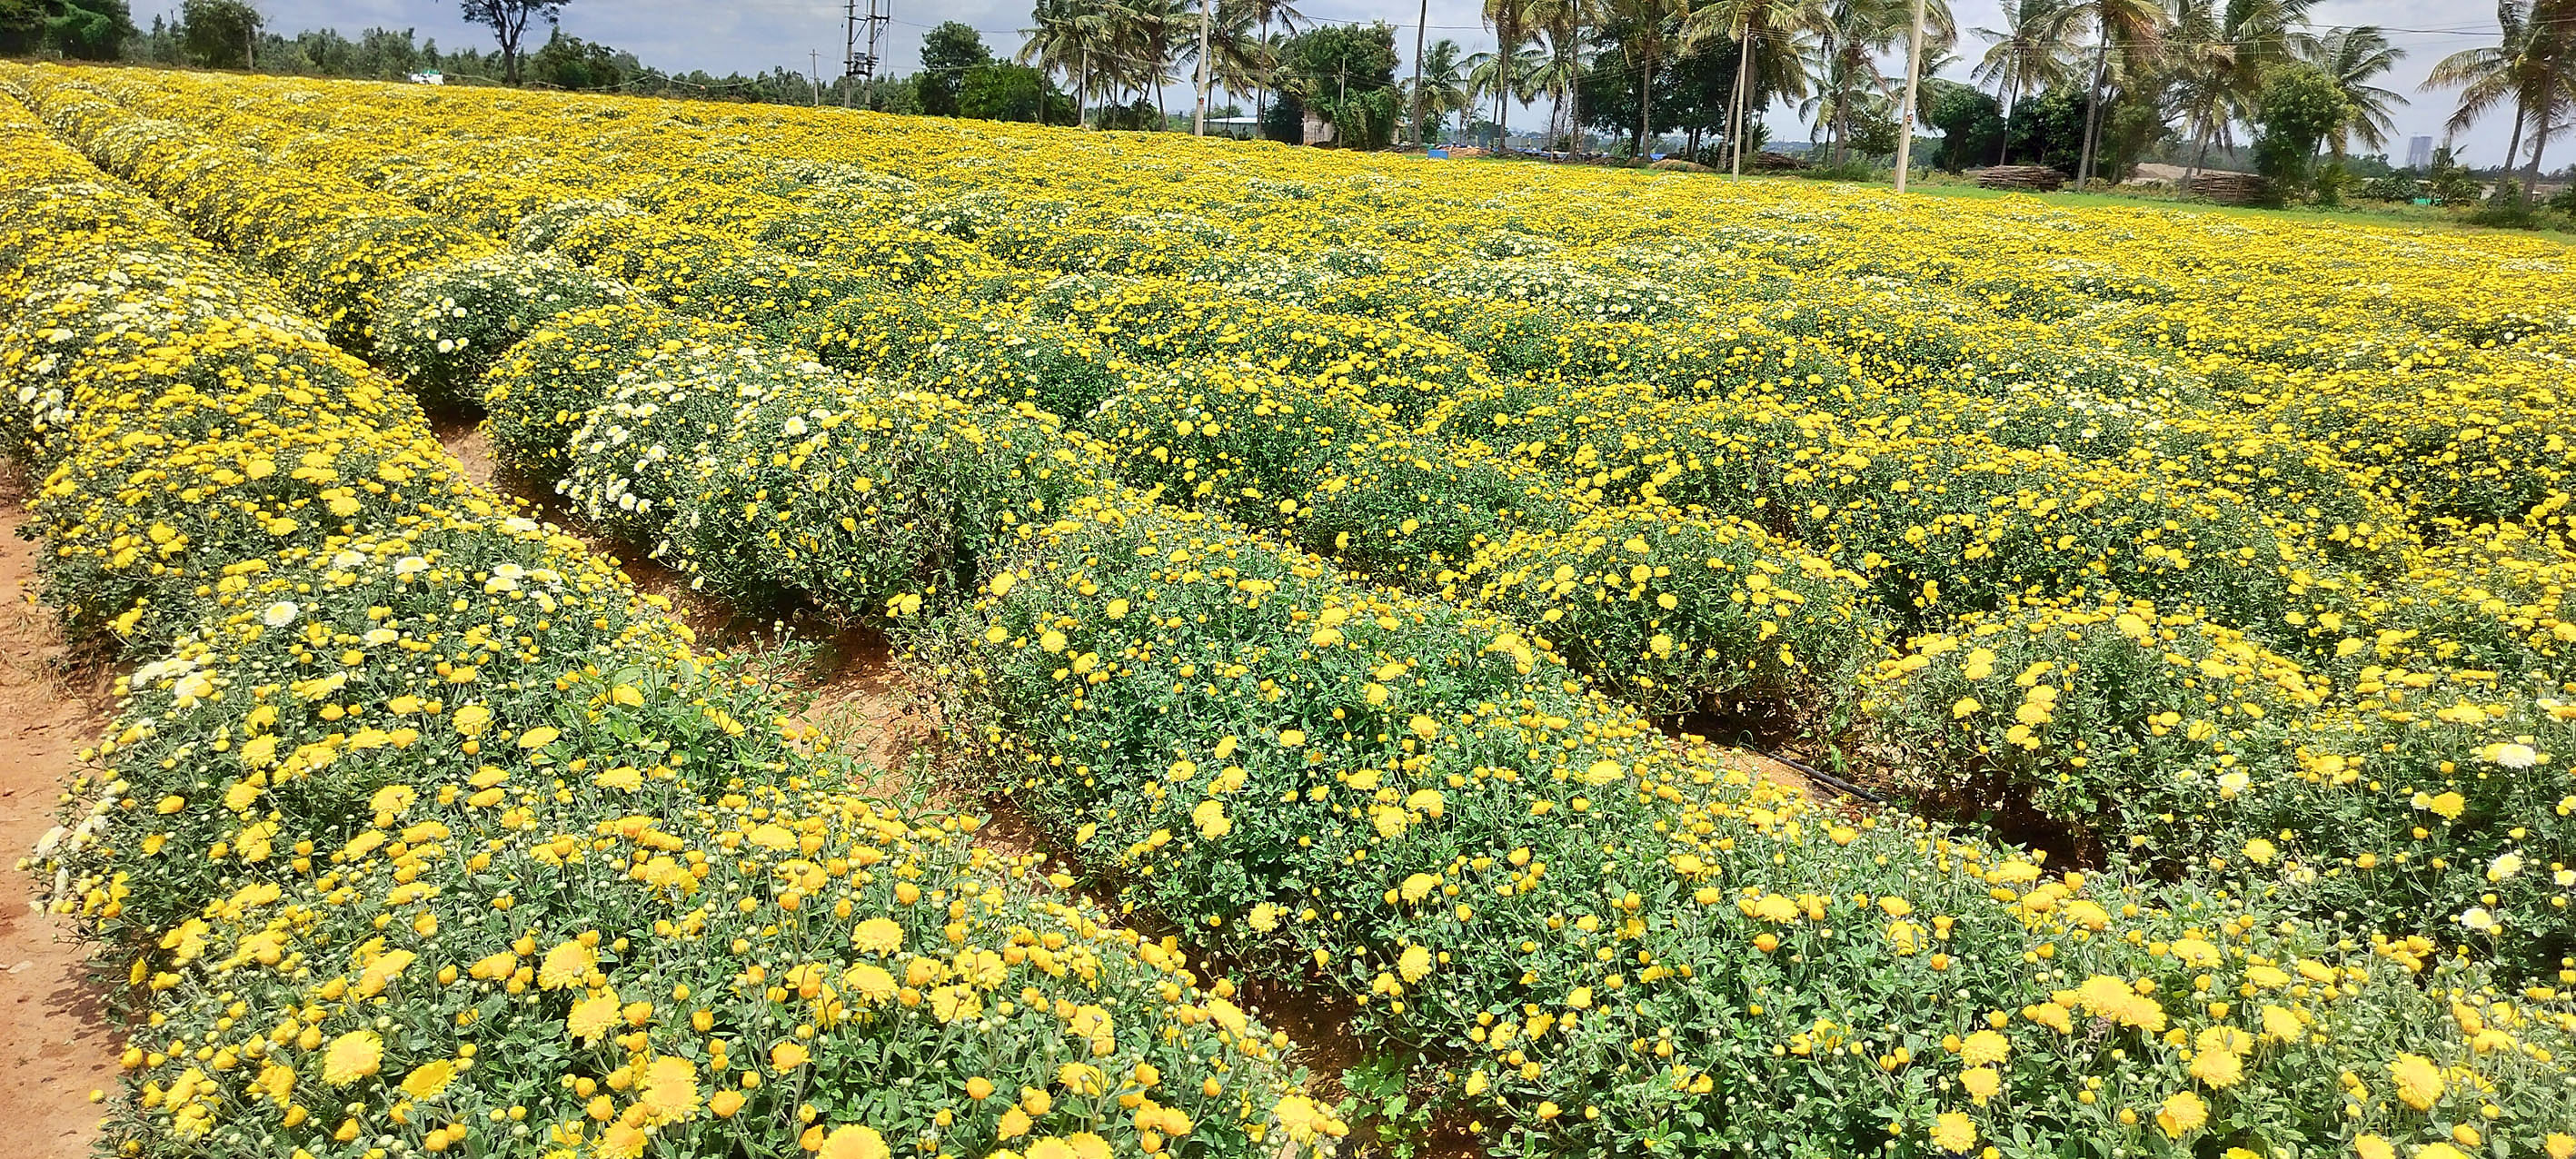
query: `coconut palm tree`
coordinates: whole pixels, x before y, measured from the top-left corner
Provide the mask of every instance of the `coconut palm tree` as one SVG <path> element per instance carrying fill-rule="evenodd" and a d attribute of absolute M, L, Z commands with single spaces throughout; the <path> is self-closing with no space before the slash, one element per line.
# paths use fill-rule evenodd
<path fill-rule="evenodd" d="M 2201 167 L 2212 144 L 2232 146 L 2234 123 L 2253 119 L 2257 99 L 2269 70 L 2313 50 L 2321 41 L 2299 30 L 2314 0 L 2175 0 L 2163 64 L 2184 117 L 2186 135 L 2199 145 L 2185 179 Z"/>
<path fill-rule="evenodd" d="M 1446 37 L 1431 43 L 1420 61 L 1416 87 L 1411 96 L 1425 124 L 1435 124 L 1453 112 L 1460 116 L 1460 133 L 1464 132 L 1466 114 L 1475 104 L 1475 94 L 1468 77 L 1469 59 L 1462 45 Z"/>
<path fill-rule="evenodd" d="M 1636 155 L 1642 160 L 1649 152 L 1652 133 L 1653 87 L 1659 68 L 1683 53 L 1681 16 L 1687 11 L 1687 0 L 1605 0 L 1604 15 L 1607 22 L 1617 27 L 1619 50 L 1629 68 L 1636 73 L 1640 102 Z"/>
<path fill-rule="evenodd" d="M 1822 81 L 1817 96 L 1801 107 L 1801 115 L 1811 115 L 1832 144 L 1834 162 L 1842 162 L 1853 110 L 1892 100 L 1889 80 L 1878 61 L 1906 38 L 1905 24 L 1911 19 L 1911 0 L 1828 0 L 1811 68 Z M 1925 9 L 1927 45 L 1945 52 L 1956 39 L 1956 24 L 1945 0 L 1930 0 Z"/>
<path fill-rule="evenodd" d="M 2374 25 L 2335 30 L 2309 44 L 2303 54 L 2329 76 L 2343 96 L 2347 112 L 2344 122 L 2329 132 L 2328 143 L 2336 157 L 2343 157 L 2353 141 L 2372 149 L 2382 148 L 2395 132 L 2389 106 L 2409 103 L 2401 94 L 2369 84 L 2371 80 L 2391 70 L 2406 53 L 2391 46 L 2383 32 Z"/>
<path fill-rule="evenodd" d="M 2071 16 L 2085 23 L 2096 35 L 2095 55 L 2087 92 L 2086 127 L 2077 177 L 2079 190 L 2090 180 L 2099 131 L 2104 84 L 2109 78 L 2109 53 L 2115 42 L 2121 49 L 2125 73 L 2140 75 L 2159 52 L 2167 14 L 2161 0 L 2074 0 L 2069 6 Z"/>
<path fill-rule="evenodd" d="M 2509 169 L 2519 153 L 2526 127 L 2535 127 L 2534 145 L 2523 185 L 2523 201 L 2527 207 L 2548 137 L 2563 112 L 2576 112 L 2576 0 L 2501 0 L 2497 10 L 2500 36 L 2496 44 L 2456 52 L 2436 64 L 2422 87 L 2461 90 L 2458 106 L 2445 128 L 2457 134 L 2506 101 L 2512 101 L 2516 117 L 2504 164 Z"/>
<path fill-rule="evenodd" d="M 2074 35 L 2079 26 L 2073 14 L 2072 0 L 2001 0 L 2002 29 L 1977 28 L 1972 31 L 1991 45 L 1970 73 L 1972 81 L 1996 84 L 2001 96 L 2003 117 L 2008 124 L 2019 95 L 2038 92 L 2073 77 Z M 2008 132 L 1997 164 L 2004 164 L 2010 154 Z"/>
<path fill-rule="evenodd" d="M 1119 19 L 1117 6 L 1104 0 L 1037 0 L 1033 13 L 1035 28 L 1023 30 L 1024 42 L 1015 58 L 1021 64 L 1032 64 L 1049 73 L 1063 76 L 1074 98 L 1077 125 L 1082 123 L 1086 97 L 1104 94 L 1111 74 L 1107 67 L 1095 68 L 1095 60 L 1104 67 L 1116 59 L 1115 32 Z"/>
<path fill-rule="evenodd" d="M 1521 71 L 1523 46 L 1530 40 L 1535 22 L 1533 9 L 1537 0 L 1483 0 L 1483 18 L 1495 31 L 1497 47 L 1487 62 L 1496 72 L 1488 90 L 1496 96 L 1496 121 L 1500 138 L 1508 142 L 1507 110 L 1503 107 L 1505 98 L 1520 91 L 1514 87 L 1515 73 Z"/>
<path fill-rule="evenodd" d="M 1732 174 L 1740 177 L 1748 123 L 1764 92 L 1802 98 L 1808 95 L 1810 81 L 1803 41 L 1826 24 L 1825 0 L 1716 0 L 1690 11 L 1681 34 L 1686 51 L 1717 36 L 1739 44 L 1738 68 L 1727 117 Z"/>
<path fill-rule="evenodd" d="M 1213 14 L 1209 39 L 1210 71 L 1213 84 L 1235 97 L 1256 93 L 1263 84 L 1274 59 L 1272 47 L 1256 30 L 1257 5 L 1243 0 L 1221 0 Z M 1194 53 L 1196 45 L 1187 45 L 1185 51 Z"/>
<path fill-rule="evenodd" d="M 1554 98 L 1554 118 L 1563 124 L 1574 142 L 1579 145 L 1581 130 L 1579 86 L 1589 29 L 1600 21 L 1601 0 L 1528 0 L 1527 16 L 1549 46 L 1549 59 L 1544 87 Z"/>
<path fill-rule="evenodd" d="M 1531 77 L 1542 73 L 1545 63 L 1544 54 L 1536 47 L 1525 42 L 1506 59 L 1489 52 L 1480 52 L 1469 58 L 1471 87 L 1480 99 L 1490 97 L 1495 101 L 1498 136 L 1508 134 L 1508 127 L 1501 118 L 1503 104 L 1508 100 L 1526 109 L 1539 95 L 1538 88 L 1529 82 Z"/>

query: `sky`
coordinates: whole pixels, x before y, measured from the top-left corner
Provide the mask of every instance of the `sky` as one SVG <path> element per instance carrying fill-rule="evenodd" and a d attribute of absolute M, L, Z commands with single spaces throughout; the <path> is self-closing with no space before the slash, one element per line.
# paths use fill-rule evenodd
<path fill-rule="evenodd" d="M 824 76 L 835 74 L 844 39 L 840 0 L 569 0 L 561 17 L 566 33 L 631 51 L 647 63 L 669 71 L 762 72 L 776 66 L 806 71 L 818 55 Z M 2490 43 L 2497 32 L 2491 7 L 2476 0 L 2319 0 L 2310 19 L 2319 28 L 2375 23 L 2406 56 L 2382 85 L 2410 99 L 2393 111 L 2397 132 L 2389 152 L 2402 164 L 2406 138 L 2421 134 L 2441 142 L 2452 106 L 2449 93 L 2418 89 L 2433 64 L 2449 53 Z M 490 34 L 464 24 L 456 0 L 256 0 L 273 30 L 285 33 L 328 26 L 351 34 L 366 26 L 414 29 L 445 47 L 494 47 Z M 1030 0 L 894 0 L 885 67 L 897 75 L 915 70 L 922 33 L 944 20 L 960 20 L 982 31 L 987 44 L 1004 56 L 1015 51 L 1029 22 Z M 1420 4 L 1374 0 L 1297 0 L 1296 7 L 1311 19 L 1363 22 L 1378 18 L 1398 26 L 1398 48 L 1409 60 Z M 1477 0 L 1428 0 L 1427 38 L 1454 38 L 1471 50 L 1491 47 Z M 2510 109 L 2490 117 L 2454 138 L 2464 161 L 2482 166 L 2500 160 L 2510 132 Z M 1958 55 L 1972 61 L 1986 45 L 1969 30 L 2000 24 L 1997 0 L 1950 0 L 1961 35 Z M 1804 140 L 1809 133 L 1785 104 L 1766 114 L 1773 140 Z M 1544 106 L 1511 114 L 1516 127 L 1535 127 L 1545 120 Z M 1167 94 L 1176 109 L 1189 103 L 1185 84 Z M 154 0 L 137 0 L 136 16 L 148 22 Z M 1966 81 L 1964 64 L 1945 74 Z"/>

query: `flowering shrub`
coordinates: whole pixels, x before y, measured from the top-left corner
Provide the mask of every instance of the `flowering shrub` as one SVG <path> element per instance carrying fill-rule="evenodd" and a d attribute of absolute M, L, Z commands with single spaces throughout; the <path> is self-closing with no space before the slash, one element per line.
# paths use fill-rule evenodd
<path fill-rule="evenodd" d="M 1674 508 L 1621 507 L 1596 510 L 1562 531 L 1522 532 L 1476 555 L 1459 583 L 1480 603 L 1520 623 L 1531 624 L 1553 650 L 1647 713 L 1684 712 L 1734 700 L 1762 702 L 1783 716 L 1836 713 L 1879 633 L 1865 604 L 1857 576 L 1791 547 L 1749 524 Z"/>
<path fill-rule="evenodd" d="M 178 638 L 137 635 L 119 716 L 37 856 L 53 897 L 130 977 L 147 1015 L 131 1025 L 105 1144 L 124 1154 L 705 1153 L 889 1155 L 896 1146 L 992 1153 L 1308 1154 L 1344 1128 L 1291 1085 L 1284 1036 L 1265 1030 L 1171 947 L 1142 939 L 1028 881 L 1032 864 L 970 847 L 971 819 L 910 819 L 828 785 L 851 772 L 837 758 L 808 756 L 779 694 L 720 658 L 692 655 L 685 630 L 643 602 L 610 565 L 464 483 L 420 431 L 417 409 L 370 402 L 401 398 L 148 207 L 128 202 L 135 235 L 41 213 L 114 192 L 75 155 L 0 115 L 9 189 L 54 191 L 0 204 L 0 251 L 99 277 L 149 244 L 171 276 L 125 286 L 113 309 L 154 354 L 137 361 L 121 342 L 60 343 L 63 425 L 35 445 L 75 466 L 101 445 L 154 451 L 147 492 L 225 497 L 184 533 L 127 536 L 177 581 L 113 619 L 126 628 L 148 609 Z M 50 495 L 38 509 L 50 574 L 78 570 L 93 513 Z M 19 350 L 61 298 L 11 299 L 0 321 Z M 260 536 L 224 531 L 237 512 L 306 524 Z M 208 315 L 194 304 L 230 299 L 285 326 Z M 287 480 L 249 466 L 273 455 L 312 477 Z M 38 427 L 16 394 L 12 430 Z"/>
<path fill-rule="evenodd" d="M 376 359 L 387 371 L 399 377 L 428 407 L 451 409 L 478 401 L 477 381 L 513 344 L 556 315 L 623 300 L 628 290 L 555 258 L 513 252 L 428 268 L 401 282 L 381 307 L 373 326 Z"/>
<path fill-rule="evenodd" d="M 1923 638 L 1873 673 L 1866 708 L 1880 738 L 1898 749 L 1904 787 L 1965 811 L 2034 812 L 2076 835 L 2173 872 L 2196 873 L 2271 891 L 2276 903 L 2326 921 L 2339 915 L 2371 930 L 2471 941 L 2523 976 L 2548 977 L 2576 947 L 2575 783 L 2553 767 L 2575 741 L 2576 709 L 2558 697 L 2499 682 L 2370 666 L 2352 684 L 2358 700 L 2328 706 L 2329 683 L 2219 625 L 2117 601 L 2095 606 L 2036 606 L 1970 620 L 1957 634 Z"/>
<path fill-rule="evenodd" d="M 571 467 L 570 447 L 573 436 L 612 387 L 639 362 L 669 351 L 709 349 L 740 340 L 740 328 L 673 314 L 651 303 L 628 301 L 551 316 L 533 328 L 524 339 L 509 347 L 482 381 L 482 401 L 492 442 L 513 468 L 539 481 L 552 483 Z"/>
<path fill-rule="evenodd" d="M 844 614 L 888 614 L 998 786 L 1021 797 L 1104 890 L 1284 986 L 1332 996 L 1492 1153 L 1969 1154 L 2082 1146 L 2148 1154 L 2572 1153 L 2564 900 L 2565 444 L 2552 429 L 2576 318 L 2471 301 L 2548 302 L 2564 258 L 2520 243 L 2026 208 L 1928 214 L 1841 191 L 1337 156 L 573 97 L 204 78 L 7 69 L 66 136 L 330 313 L 469 268 L 503 238 L 636 286 L 636 300 L 545 315 L 483 380 L 503 456 L 567 483 L 592 519 L 652 543 L 728 599 L 812 598 Z M 434 1070 L 354 1127 L 309 1111 L 296 1146 L 411 1145 L 461 1075 L 511 1075 L 471 1123 L 531 1106 L 527 1149 L 770 1148 L 1240 1152 L 1334 1133 L 1224 994 L 1190 990 L 1175 949 L 1103 935 L 1101 978 L 1151 979 L 1098 1076 L 1007 1036 L 1098 1050 L 1084 1002 L 988 969 L 1063 965 L 1082 923 L 999 881 L 1019 935 L 985 937 L 973 854 L 810 788 L 834 772 L 775 737 L 775 701 L 633 619 L 593 639 L 522 609 L 587 574 L 531 539 L 469 552 L 437 540 L 491 520 L 460 498 L 387 492 L 396 518 L 319 527 L 253 572 L 173 580 L 173 601 L 236 580 L 211 668 L 153 673 L 139 705 L 240 660 L 307 747 L 343 734 L 319 774 L 244 790 L 316 838 L 309 872 L 225 800 L 248 775 L 175 756 L 161 826 L 224 851 L 154 879 L 173 915 L 216 874 L 279 898 L 203 897 L 144 973 L 196 1021 L 143 1056 L 172 1138 L 240 1105 L 239 976 L 312 970 L 293 993 L 296 1090 L 406 1081 L 468 1043 L 340 1022 L 306 1048 L 304 1011 L 400 999 L 435 956 L 421 913 L 484 957 L 456 964 L 479 1024 L 549 1035 L 524 1064 Z M 1746 697 L 1939 807 L 2044 810 L 2103 854 L 2076 872 L 1926 821 L 1823 807 L 1659 730 L 1618 696 Z M 349 591 L 439 652 L 519 684 L 465 734 L 470 682 L 409 726 L 340 689 L 296 692 L 338 662 L 371 694 L 369 627 L 286 585 L 414 543 L 452 610 L 354 563 Z M 125 905 L 101 844 L 142 808 L 131 775 L 84 791 L 77 904 Z M 400 891 L 453 847 L 623 918 L 572 921 L 471 877 L 432 897 Z M 20 442 L 47 446 L 82 409 L 33 323 L 0 365 L 29 367 Z M 1890 630 L 1919 642 L 1871 683 L 1872 731 L 1836 732 L 1836 678 L 1876 656 Z M 471 742 L 434 791 L 381 810 L 364 774 Z M 360 913 L 258 965 L 279 906 Z M 899 1076 L 883 1060 L 991 1027 L 1007 1035 Z M 894 1078 L 777 1094 L 833 1049 L 834 1073 Z M 698 1076 L 742 1073 L 769 1063 L 726 1116 Z M 1219 1070 L 1229 1077 L 1188 1105 L 1150 1092 Z M 312 239 L 388 241 L 344 268 Z M 497 336 L 524 297 L 464 307 Z M 828 898 L 839 938 L 800 941 Z"/>

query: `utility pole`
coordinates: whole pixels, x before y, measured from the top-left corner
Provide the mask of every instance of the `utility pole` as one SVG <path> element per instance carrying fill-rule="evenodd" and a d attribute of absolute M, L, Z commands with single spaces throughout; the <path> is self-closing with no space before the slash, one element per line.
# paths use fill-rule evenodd
<path fill-rule="evenodd" d="M 1902 116 L 1900 120 L 1901 132 L 1896 164 L 1895 189 L 1898 194 L 1906 193 L 1910 168 L 1910 150 L 1915 127 L 1924 20 L 1924 0 L 1913 0 L 1910 25 L 1907 76 Z"/>
<path fill-rule="evenodd" d="M 852 107 L 858 88 L 873 81 L 882 53 L 882 43 L 891 14 L 891 0 L 868 0 L 868 9 L 864 17 L 860 14 L 856 0 L 845 0 L 845 79 L 852 83 L 843 94 L 845 108 Z M 865 51 L 860 48 L 863 23 L 865 28 Z"/>
<path fill-rule="evenodd" d="M 1212 23 L 1212 0 L 1201 0 L 1201 19 L 1198 48 L 1197 100 L 1193 123 L 1193 135 L 1203 137 L 1210 89 L 1210 46 Z"/>
<path fill-rule="evenodd" d="M 1425 28 L 1427 24 L 1427 0 L 1421 0 L 1420 10 L 1417 18 L 1416 41 L 1413 56 L 1413 97 L 1411 115 L 1413 126 L 1414 144 L 1421 147 L 1426 143 L 1423 125 L 1425 97 L 1422 85 L 1422 72 Z"/>
<path fill-rule="evenodd" d="M 813 99 L 813 107 L 820 107 L 819 58 L 819 50 L 809 50 L 809 81 L 812 87 Z"/>

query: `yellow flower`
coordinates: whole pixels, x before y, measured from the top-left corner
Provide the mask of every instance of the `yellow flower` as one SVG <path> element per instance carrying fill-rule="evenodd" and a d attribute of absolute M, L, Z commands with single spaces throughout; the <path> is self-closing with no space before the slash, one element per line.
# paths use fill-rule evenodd
<path fill-rule="evenodd" d="M 781 1072 L 791 1071 L 803 1067 L 810 1059 L 810 1052 L 804 1045 L 792 1041 L 784 1041 L 775 1045 L 770 1054 L 773 1068 Z"/>
<path fill-rule="evenodd" d="M 617 1025 L 620 1014 L 620 1006 L 616 992 L 610 990 L 601 994 L 588 997 L 576 1003 L 567 1014 L 565 1025 L 568 1033 L 583 1041 L 595 1041 L 605 1035 Z"/>
<path fill-rule="evenodd" d="M 1301 1144 L 1311 1142 L 1321 1135 L 1341 1135 L 1341 1126 L 1322 1105 L 1302 1094 L 1291 1094 L 1279 1100 L 1273 1107 L 1272 1115 L 1293 1140 Z"/>
<path fill-rule="evenodd" d="M 2157 1125 L 2170 1139 L 2178 1139 L 2201 1128 L 2208 1119 L 2208 1106 L 2199 1095 L 2190 1091 L 2183 1091 L 2170 1096 L 2164 1101 L 2155 1118 Z"/>
<path fill-rule="evenodd" d="M 904 935 L 901 925 L 888 918 L 875 916 L 861 922 L 853 929 L 852 944 L 862 951 L 883 955 L 894 954 L 901 946 Z"/>
<path fill-rule="evenodd" d="M 2444 1093 L 2444 1080 L 2439 1069 L 2430 1059 L 2411 1053 L 2401 1053 L 2388 1066 L 2401 1100 L 2417 1111 L 2430 1111 Z"/>
<path fill-rule="evenodd" d="M 359 1030 L 343 1034 L 332 1041 L 325 1055 L 323 1074 L 325 1082 L 333 1086 L 345 1086 L 378 1072 L 383 1058 L 383 1041 L 374 1030 Z"/>
<path fill-rule="evenodd" d="M 576 984 L 586 977 L 596 963 L 595 955 L 589 947 L 575 940 L 567 940 L 550 949 L 540 961 L 537 977 L 540 988 L 549 990 L 565 988 Z"/>
<path fill-rule="evenodd" d="M 882 1135 L 873 1128 L 856 1125 L 846 1125 L 834 1129 L 826 1136 L 821 1147 L 816 1151 L 816 1159 L 891 1159 L 891 1152 Z"/>
<path fill-rule="evenodd" d="M 1965 1154 L 1975 1145 L 1978 1135 L 1974 1122 L 1968 1114 L 1953 1111 L 1939 1114 L 1931 1131 L 1931 1141 L 1943 1150 L 1956 1154 Z"/>
<path fill-rule="evenodd" d="M 2242 1058 L 2232 1050 L 2203 1048 L 2195 1054 L 2189 1066 L 2189 1072 L 2193 1077 L 2214 1088 L 2223 1089 L 2243 1080 Z"/>
<path fill-rule="evenodd" d="M 2374 1134 L 2362 1134 L 2354 1140 L 2355 1155 L 2360 1159 L 2396 1159 L 2395 1147 L 2386 1139 Z"/>
<path fill-rule="evenodd" d="M 1962 1040 L 1959 1053 L 1964 1064 L 1974 1066 L 1989 1065 L 2002 1062 L 2009 1056 L 2010 1042 L 2004 1035 L 1992 1030 L 1979 1030 L 1968 1035 Z"/>
<path fill-rule="evenodd" d="M 1400 956 L 1397 971 L 1407 984 L 1418 983 L 1432 972 L 1433 959 L 1429 950 L 1418 944 L 1406 948 Z"/>
<path fill-rule="evenodd" d="M 1999 1074 L 1993 1067 L 1979 1066 L 1964 1070 L 1960 1079 L 1962 1087 L 1968 1091 L 1978 1104 L 1982 1105 L 2000 1090 L 2001 1083 Z"/>
<path fill-rule="evenodd" d="M 435 1098 L 451 1084 L 458 1066 L 453 1059 L 440 1059 L 416 1068 L 402 1080 L 401 1089 L 414 1101 L 426 1101 Z"/>
<path fill-rule="evenodd" d="M 700 1093 L 694 1064 L 688 1059 L 675 1056 L 662 1056 L 648 1065 L 639 1090 L 639 1102 L 647 1111 L 652 1121 L 658 1124 L 679 1123 L 693 1117 L 699 1105 Z"/>

